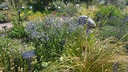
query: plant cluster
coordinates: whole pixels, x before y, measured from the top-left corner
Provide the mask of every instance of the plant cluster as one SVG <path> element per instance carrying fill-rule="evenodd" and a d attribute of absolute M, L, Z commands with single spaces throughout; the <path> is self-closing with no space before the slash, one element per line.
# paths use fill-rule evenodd
<path fill-rule="evenodd" d="M 28 68 L 29 70 L 29 66 L 27 60 L 28 59 L 23 59 L 22 54 L 23 53 L 27 51 L 32 49 L 32 46 L 29 47 L 29 46 L 20 42 L 19 40 L 6 38 L 7 37 L 0 37 L 0 70 L 4 71 L 5 72 L 11 71 L 12 72 L 17 72 L 22 71 L 20 72 L 25 72 L 29 71 Z M 31 65 L 34 66 L 34 64 Z"/>
<path fill-rule="evenodd" d="M 37 23 L 31 23 L 33 22 L 29 23 L 26 27 L 26 30 L 29 34 L 30 39 L 34 42 L 36 50 L 35 48 L 35 50 L 38 57 L 40 57 L 41 62 L 44 61 L 53 61 L 57 59 L 62 53 L 63 49 L 63 45 L 64 45 L 66 41 L 65 39 L 73 33 L 76 34 L 74 33 L 78 34 L 82 34 L 80 32 L 82 32 L 77 28 L 77 23 L 74 19 L 70 19 L 60 20 L 62 19 L 55 16 L 51 15 L 47 17 L 40 23 L 36 24 Z M 75 31 L 78 30 L 80 31 L 79 33 L 78 33 Z"/>
<path fill-rule="evenodd" d="M 126 19 L 125 21 L 125 16 L 123 16 L 123 13 L 122 15 L 121 10 L 112 5 L 108 5 L 110 6 L 104 6 L 100 8 L 100 9 L 96 14 L 95 19 L 97 22 L 98 27 L 100 28 L 100 32 L 98 33 L 100 33 L 100 37 L 106 38 L 110 37 L 114 37 L 118 39 L 120 39 L 125 35 L 126 35 L 125 39 L 127 39 L 127 31 L 128 33 L 127 26 L 128 28 L 127 23 Z"/>
<path fill-rule="evenodd" d="M 20 39 L 25 38 L 29 37 L 28 36 L 28 33 L 27 33 L 22 25 L 18 25 L 16 26 L 9 30 L 11 31 L 8 31 L 7 36 L 11 38 L 20 38 L 18 39 L 22 38 Z"/>

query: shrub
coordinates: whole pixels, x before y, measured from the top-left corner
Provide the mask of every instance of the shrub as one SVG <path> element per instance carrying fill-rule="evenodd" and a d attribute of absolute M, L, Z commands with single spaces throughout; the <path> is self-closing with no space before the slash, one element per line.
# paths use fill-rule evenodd
<path fill-rule="evenodd" d="M 95 17 L 96 12 L 97 14 L 98 8 L 97 6 L 92 6 L 92 8 L 88 9 L 89 8 L 85 8 L 85 6 L 80 6 L 80 8 L 78 10 L 78 15 L 86 15 L 92 18 L 96 18 Z M 86 7 L 87 7 L 87 6 L 86 5 Z M 90 7 L 91 7 L 91 6 L 90 5 Z"/>
<path fill-rule="evenodd" d="M 120 27 L 121 26 L 122 28 L 125 24 L 123 18 L 124 17 L 113 17 L 115 16 L 112 17 L 107 20 L 105 21 L 107 21 L 107 25 L 115 26 Z"/>
<path fill-rule="evenodd" d="M 121 16 L 121 11 L 116 7 L 112 5 L 107 5 L 109 6 L 102 6 L 98 12 L 97 11 L 97 16 L 102 17 L 108 17 L 117 16 Z"/>
<path fill-rule="evenodd" d="M 97 18 L 95 18 L 99 25 L 100 26 L 105 26 L 109 23 L 106 22 L 112 19 L 110 18 L 115 18 L 113 17 L 118 18 L 122 17 L 122 15 L 121 10 L 120 10 L 116 7 L 112 5 L 108 5 L 110 6 L 105 6 L 101 7 L 99 11 L 97 12 L 95 17 Z"/>
<path fill-rule="evenodd" d="M 124 9 L 127 2 L 125 1 L 127 0 L 114 0 L 109 2 L 112 2 L 110 3 L 121 9 Z"/>
<path fill-rule="evenodd" d="M 17 25 L 12 28 L 12 29 L 8 31 L 7 36 L 11 38 L 22 38 L 20 39 L 24 38 L 27 38 L 28 37 L 28 33 L 27 33 L 22 25 Z"/>
<path fill-rule="evenodd" d="M 59 11 L 60 12 L 64 11 L 61 9 L 63 9 L 67 6 L 66 5 L 64 2 L 60 1 L 56 1 L 54 2 L 53 2 L 51 7 L 53 7 L 50 9 L 54 8 L 52 9 Z"/>
<path fill-rule="evenodd" d="M 45 6 L 49 5 L 48 4 L 53 2 L 55 0 L 48 0 L 50 1 L 42 0 L 33 0 L 35 1 L 31 0 L 33 1 L 28 1 L 28 4 L 33 6 L 33 10 L 34 12 L 39 11 L 43 12 L 45 10 Z"/>
<path fill-rule="evenodd" d="M 68 3 L 66 7 L 65 8 L 61 8 L 63 9 L 62 14 L 66 15 L 67 16 L 75 16 L 77 13 L 77 8 L 74 4 Z M 61 11 L 60 10 L 60 12 L 61 12 Z"/>
<path fill-rule="evenodd" d="M 125 42 L 127 39 L 127 35 L 128 37 L 127 32 L 128 32 L 127 29 L 126 31 L 127 27 L 123 27 L 122 25 L 122 27 L 114 26 L 106 26 L 102 27 L 102 28 L 99 33 L 100 35 L 99 36 L 104 38 L 113 37 L 117 38 L 118 39 L 122 39 L 122 37 Z"/>
<path fill-rule="evenodd" d="M 119 28 L 118 28 L 114 26 L 105 26 L 105 28 L 104 26 L 100 32 L 100 36 L 106 38 L 115 36 L 119 36 L 118 35 L 120 31 Z"/>

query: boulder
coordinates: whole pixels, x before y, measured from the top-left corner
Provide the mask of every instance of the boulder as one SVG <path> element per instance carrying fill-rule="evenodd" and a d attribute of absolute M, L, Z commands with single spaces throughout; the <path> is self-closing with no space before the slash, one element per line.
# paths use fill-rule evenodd
<path fill-rule="evenodd" d="M 84 15 L 82 15 L 78 17 L 79 24 L 83 24 L 81 25 L 88 24 L 86 25 L 93 27 L 91 26 L 95 27 L 96 25 L 94 21 L 89 17 Z"/>
<path fill-rule="evenodd" d="M 85 25 L 86 23 L 86 32 L 88 33 L 90 30 L 95 28 L 96 27 L 96 23 L 92 20 L 93 19 L 85 15 L 82 15 L 78 17 L 79 26 L 80 25 Z"/>

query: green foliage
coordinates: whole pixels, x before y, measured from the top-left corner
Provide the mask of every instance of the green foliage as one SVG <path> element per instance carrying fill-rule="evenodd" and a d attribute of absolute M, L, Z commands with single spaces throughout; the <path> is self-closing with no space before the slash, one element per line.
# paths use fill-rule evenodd
<path fill-rule="evenodd" d="M 76 4 L 76 3 L 80 3 L 81 0 L 62 0 L 65 2 L 63 3 L 70 2 Z"/>
<path fill-rule="evenodd" d="M 101 37 L 105 37 L 106 38 L 115 36 L 115 37 L 119 35 L 120 33 L 120 32 L 119 28 L 118 28 L 114 26 L 106 26 L 102 27 L 102 30 L 100 31 L 100 35 Z"/>
<path fill-rule="evenodd" d="M 128 0 L 126 0 L 126 7 L 128 4 Z"/>
<path fill-rule="evenodd" d="M 97 11 L 97 16 L 104 17 L 108 17 L 117 16 L 121 16 L 121 11 L 116 7 L 112 5 L 107 5 L 109 6 L 102 6 L 98 12 Z"/>
<path fill-rule="evenodd" d="M 109 23 L 106 22 L 112 19 L 110 18 L 115 18 L 113 17 L 118 18 L 122 17 L 122 15 L 121 10 L 120 10 L 116 7 L 112 5 L 107 5 L 109 6 L 102 6 L 98 12 L 96 14 L 96 19 L 98 23 L 99 21 L 99 26 L 105 26 Z M 114 20 L 113 19 L 113 21 L 114 21 Z"/>
<path fill-rule="evenodd" d="M 112 5 L 108 5 L 110 6 L 105 6 L 101 7 L 101 9 L 97 12 L 96 16 L 97 24 L 101 29 L 100 32 L 100 36 L 104 38 L 107 38 L 112 36 L 118 39 L 120 39 L 128 32 L 127 29 L 127 22 L 124 21 L 124 18 L 122 12 L 121 14 L 121 10 L 120 10 L 114 6 Z"/>
<path fill-rule="evenodd" d="M 49 5 L 48 4 L 53 2 L 55 0 L 51 0 L 45 1 L 47 0 L 30 0 L 32 1 L 28 1 L 28 5 L 29 5 L 33 6 L 33 10 L 34 12 L 39 11 L 43 12 L 45 10 L 45 6 Z"/>
<path fill-rule="evenodd" d="M 4 22 L 8 21 L 8 17 L 2 12 L 0 10 L 0 22 Z"/>
<path fill-rule="evenodd" d="M 46 10 L 53 11 L 57 11 L 59 15 L 60 14 L 66 16 L 72 16 L 76 15 L 78 11 L 77 10 L 78 6 L 77 8 L 76 5 L 72 3 L 69 3 L 65 4 L 64 2 L 60 1 L 56 1 L 52 3 L 50 3 L 48 7 L 51 7 L 46 9 Z"/>
<path fill-rule="evenodd" d="M 78 11 L 77 10 L 77 6 L 76 8 L 75 4 L 71 3 L 68 3 L 67 5 L 61 2 L 58 6 L 55 4 L 56 8 L 57 6 L 57 11 L 63 15 L 68 16 L 75 16 L 76 15 Z M 60 7 L 60 8 L 59 9 L 59 7 Z"/>
<path fill-rule="evenodd" d="M 112 0 L 114 1 L 110 1 L 110 3 L 121 9 L 124 9 L 127 2 L 125 1 L 127 0 Z"/>
<path fill-rule="evenodd" d="M 28 67 L 27 62 L 25 59 L 24 61 L 21 54 L 27 50 L 29 49 L 29 46 L 28 48 L 26 44 L 26 46 L 22 44 L 19 40 L 11 39 L 3 37 L 0 37 L 0 67 L 2 71 L 3 72 L 9 72 L 7 71 L 17 72 L 21 71 L 28 72 Z"/>
<path fill-rule="evenodd" d="M 62 0 L 66 3 L 67 2 L 75 3 L 73 4 L 79 3 L 86 2 L 86 4 L 93 4 L 97 2 L 97 0 Z"/>
<path fill-rule="evenodd" d="M 106 26 L 102 27 L 102 28 L 99 33 L 99 37 L 103 38 L 103 39 L 111 37 L 114 37 L 118 39 L 122 39 L 123 41 L 127 41 L 128 39 L 127 38 L 128 36 L 127 31 L 128 33 L 127 29 L 126 31 L 127 27 L 123 27 L 122 25 L 122 27 L 114 26 L 108 26 L 110 25 Z"/>
<path fill-rule="evenodd" d="M 13 38 L 24 38 L 28 37 L 28 33 L 27 33 L 22 25 L 16 25 L 18 26 L 14 26 L 9 32 L 8 30 L 8 37 Z"/>
<path fill-rule="evenodd" d="M 66 4 L 64 2 L 60 1 L 54 1 L 54 2 L 49 4 L 48 6 L 51 7 L 49 10 L 54 11 L 59 9 L 59 6 L 61 8 L 65 8 Z"/>
<path fill-rule="evenodd" d="M 73 16 L 77 14 L 77 8 L 74 4 L 70 3 L 68 3 L 66 7 L 61 9 L 60 11 L 59 9 L 60 13 L 61 13 L 67 16 Z"/>

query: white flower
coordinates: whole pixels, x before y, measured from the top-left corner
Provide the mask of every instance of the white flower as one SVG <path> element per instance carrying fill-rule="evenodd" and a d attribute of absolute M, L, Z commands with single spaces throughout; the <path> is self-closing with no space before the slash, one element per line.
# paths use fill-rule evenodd
<path fill-rule="evenodd" d="M 60 7 L 59 5 L 58 9 L 62 8 Z"/>
<path fill-rule="evenodd" d="M 31 9 L 34 7 L 30 6 L 28 7 Z"/>
<path fill-rule="evenodd" d="M 22 6 L 23 9 L 26 7 Z"/>
<path fill-rule="evenodd" d="M 60 61 L 63 61 L 64 58 L 61 56 L 60 59 Z"/>

